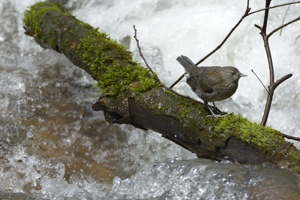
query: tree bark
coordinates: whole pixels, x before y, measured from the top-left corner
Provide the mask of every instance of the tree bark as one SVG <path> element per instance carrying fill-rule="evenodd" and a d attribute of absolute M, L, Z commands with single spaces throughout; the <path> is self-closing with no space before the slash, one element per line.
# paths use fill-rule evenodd
<path fill-rule="evenodd" d="M 46 2 L 35 3 L 25 14 L 24 21 L 25 34 L 34 37 L 36 42 L 45 48 L 52 49 L 63 54 L 73 63 L 87 72 L 96 80 L 101 91 L 101 95 L 97 103 L 93 105 L 93 110 L 103 111 L 106 119 L 109 123 L 128 124 L 146 130 L 150 129 L 161 133 L 165 137 L 193 152 L 199 157 L 217 160 L 227 159 L 241 163 L 254 164 L 265 162 L 272 162 L 278 164 L 284 163 L 299 174 L 300 155 L 299 150 L 294 147 L 292 143 L 286 142 L 279 132 L 269 127 L 263 127 L 257 123 L 253 123 L 238 115 L 230 114 L 220 118 L 213 118 L 207 117 L 208 113 L 204 105 L 190 98 L 179 95 L 163 87 L 148 70 L 132 60 L 132 53 L 103 33 L 83 22 L 77 19 L 58 5 Z"/>

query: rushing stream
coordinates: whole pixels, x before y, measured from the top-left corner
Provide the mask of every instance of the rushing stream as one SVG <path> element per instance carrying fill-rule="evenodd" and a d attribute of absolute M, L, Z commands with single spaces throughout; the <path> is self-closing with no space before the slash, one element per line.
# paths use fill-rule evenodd
<path fill-rule="evenodd" d="M 0 0 L 0 194 L 0 199 L 190 199 L 299 199 L 299 179 L 285 169 L 281 169 L 269 163 L 256 166 L 246 165 L 224 161 L 220 163 L 203 159 L 197 159 L 195 155 L 162 137 L 158 133 L 136 129 L 130 126 L 109 124 L 104 120 L 103 113 L 93 111 L 91 107 L 97 100 L 99 93 L 95 82 L 89 75 L 69 62 L 64 56 L 53 51 L 43 49 L 31 38 L 24 34 L 22 19 L 25 10 L 37 0 Z M 183 0 L 60 0 L 80 19 L 109 33 L 111 37 L 128 45 L 131 50 L 136 53 L 135 58 L 139 60 L 134 39 L 130 39 L 133 34 L 133 24 L 137 27 L 140 44 L 149 63 L 167 85 L 171 84 L 183 73 L 183 69 L 176 61 L 176 57 L 182 54 L 188 56 L 196 62 L 217 46 L 245 11 L 246 1 L 236 0 L 227 1 Z M 267 93 L 251 72 L 252 68 L 264 83 L 268 83 L 268 74 L 267 61 L 259 31 L 253 24 L 262 24 L 263 12 L 247 17 L 221 50 L 206 61 L 203 65 L 233 65 L 249 76 L 240 82 L 239 89 L 233 97 L 217 104 L 224 111 L 240 113 L 254 121 L 260 122 Z M 271 37 L 271 48 L 273 55 L 276 79 L 288 73 L 293 73 L 293 77 L 279 86 L 276 92 L 268 124 L 287 134 L 300 137 L 300 75 L 299 71 L 300 65 L 299 55 L 300 51 L 300 26 L 298 22 Z M 283 19 L 287 21 L 299 17 L 299 4 L 289 7 L 279 8 L 270 13 L 270 30 L 280 26 Z M 175 88 L 179 92 L 196 98 L 185 82 L 181 81 Z M 264 1 L 256 0 L 249 5 L 255 10 L 264 7 Z M 280 3 L 289 2 L 281 0 L 273 3 Z"/>

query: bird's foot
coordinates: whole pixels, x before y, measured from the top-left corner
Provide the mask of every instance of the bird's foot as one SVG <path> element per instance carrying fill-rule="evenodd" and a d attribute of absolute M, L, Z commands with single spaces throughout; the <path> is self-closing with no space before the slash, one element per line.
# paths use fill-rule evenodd
<path fill-rule="evenodd" d="M 217 118 L 223 117 L 227 115 L 226 113 L 222 114 L 216 114 L 212 111 L 214 110 L 215 111 L 222 113 L 224 113 L 216 107 L 214 103 L 213 101 L 213 108 L 212 106 L 213 110 L 211 109 L 211 108 L 208 104 L 207 102 L 206 105 L 209 110 L 211 114 L 212 115 L 208 115 L 208 117 Z"/>
<path fill-rule="evenodd" d="M 229 114 L 219 114 L 215 115 L 217 114 L 213 114 L 211 115 L 207 115 L 207 117 L 214 118 L 219 118 L 227 116 Z"/>

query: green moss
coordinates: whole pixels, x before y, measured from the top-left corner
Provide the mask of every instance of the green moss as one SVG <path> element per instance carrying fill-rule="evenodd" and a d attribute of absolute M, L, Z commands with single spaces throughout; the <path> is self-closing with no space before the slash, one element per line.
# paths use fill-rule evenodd
<path fill-rule="evenodd" d="M 23 21 L 25 25 L 26 34 L 35 37 L 36 41 L 43 47 L 47 48 L 51 48 L 55 50 L 59 50 L 63 49 L 64 53 L 74 51 L 80 57 L 75 59 L 81 61 L 85 66 L 79 66 L 91 73 L 92 75 L 98 82 L 102 95 L 111 96 L 122 96 L 135 94 L 146 91 L 154 87 L 159 86 L 159 83 L 154 76 L 150 73 L 148 69 L 144 68 L 139 64 L 132 60 L 132 53 L 127 50 L 124 46 L 119 44 L 105 33 L 98 32 L 98 28 L 94 28 L 88 24 L 80 21 L 74 17 L 62 7 L 60 5 L 47 2 L 39 2 L 30 7 L 30 9 L 26 11 Z M 45 22 L 45 19 L 50 16 L 44 16 L 49 12 L 57 14 L 51 15 L 54 18 Z M 60 24 L 57 28 L 51 28 L 50 27 L 42 23 Z M 60 36 L 62 30 L 64 30 L 67 35 L 62 42 Z M 63 24 L 60 25 L 62 18 L 67 21 Z M 73 21 L 69 25 L 68 21 Z"/>
<path fill-rule="evenodd" d="M 84 63 L 92 70 L 93 74 L 98 81 L 98 85 L 101 89 L 102 94 L 109 96 L 113 96 L 126 95 L 129 93 L 138 93 L 146 91 L 152 88 L 152 87 L 159 86 L 158 82 L 148 69 L 145 68 L 140 65 L 132 60 L 132 53 L 128 51 L 125 47 L 119 44 L 114 40 L 110 39 L 105 33 L 99 33 L 96 28 L 94 31 L 89 33 L 94 37 L 89 37 L 81 39 L 78 48 L 81 53 L 82 51 L 81 57 Z M 102 41 L 98 39 L 102 37 Z"/>
<path fill-rule="evenodd" d="M 23 22 L 25 26 L 26 32 L 29 31 L 32 36 L 40 38 L 41 36 L 41 30 L 40 28 L 43 21 L 43 17 L 47 12 L 51 11 L 66 12 L 64 13 L 70 15 L 63 7 L 58 4 L 56 4 L 48 2 L 38 2 L 30 7 L 30 8 L 26 10 L 24 15 Z"/>
<path fill-rule="evenodd" d="M 296 162 L 300 163 L 300 154 L 298 150 L 290 143 L 285 141 L 283 136 L 279 132 L 275 130 L 270 127 L 264 127 L 257 123 L 251 122 L 240 115 L 229 114 L 223 117 L 217 119 L 213 118 L 212 119 L 208 118 L 203 121 L 205 125 L 213 134 L 209 135 L 214 141 L 218 139 L 224 142 L 230 137 L 235 136 L 242 139 L 244 141 L 254 144 L 258 147 L 270 157 L 277 160 L 284 159 L 287 157 L 289 157 Z"/>
<path fill-rule="evenodd" d="M 275 130 L 270 127 L 264 127 L 257 123 L 251 122 L 245 118 L 244 118 L 240 115 L 235 115 L 231 114 L 226 116 L 219 119 L 220 120 L 218 124 L 215 128 L 216 133 L 217 132 L 222 132 L 226 134 L 226 135 L 230 135 L 233 131 L 231 130 L 235 129 L 235 134 L 243 140 L 249 143 L 253 143 L 257 145 L 263 149 L 264 148 L 269 148 L 272 146 L 280 144 L 284 145 L 285 143 L 283 136 L 278 133 L 279 132 Z"/>

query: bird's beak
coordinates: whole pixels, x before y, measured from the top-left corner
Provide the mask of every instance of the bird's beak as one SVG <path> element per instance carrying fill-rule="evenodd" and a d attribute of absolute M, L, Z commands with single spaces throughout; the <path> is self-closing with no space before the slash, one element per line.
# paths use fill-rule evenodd
<path fill-rule="evenodd" d="M 240 76 L 241 77 L 246 77 L 247 75 L 241 73 Z"/>

